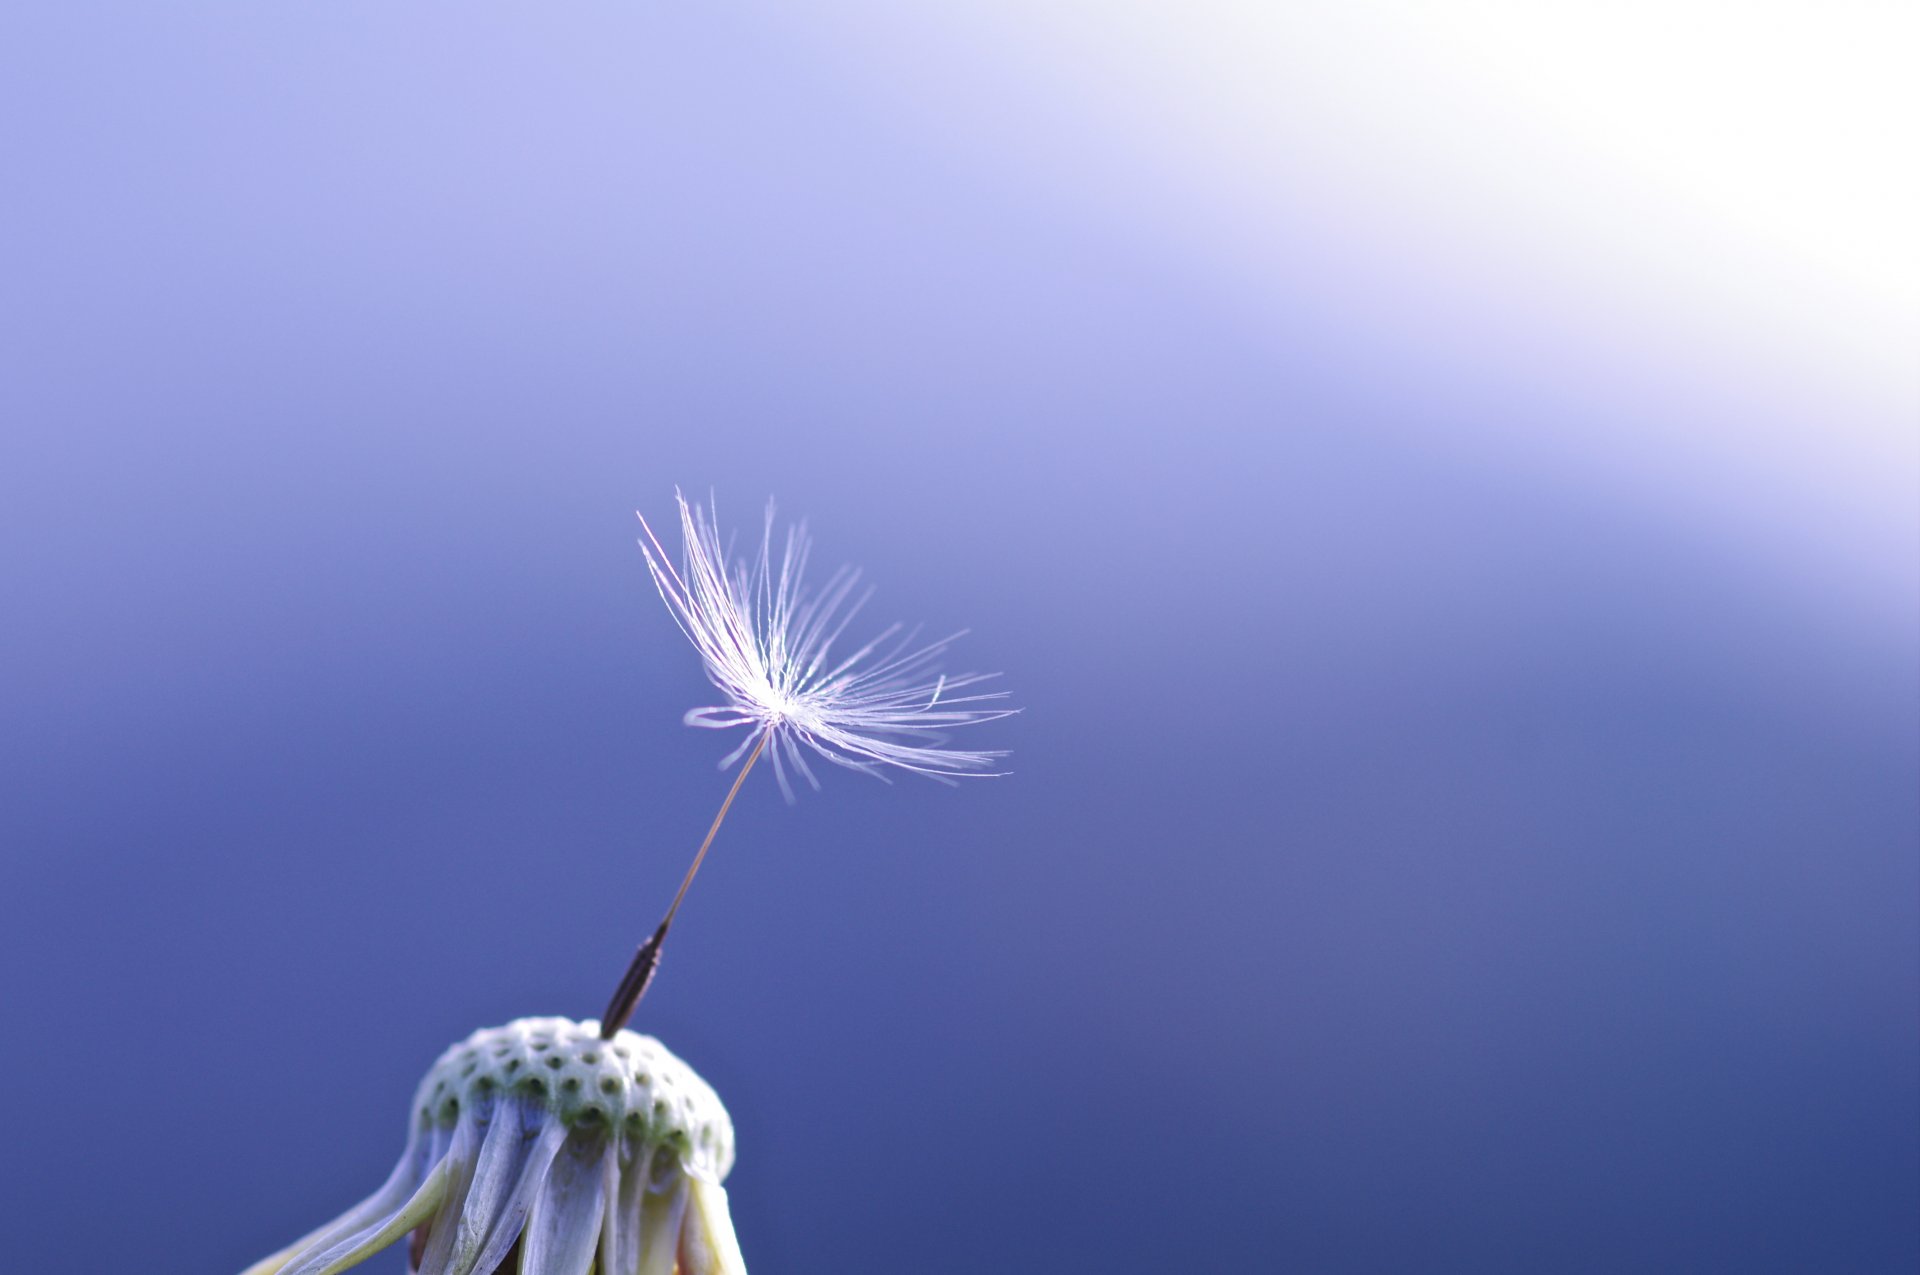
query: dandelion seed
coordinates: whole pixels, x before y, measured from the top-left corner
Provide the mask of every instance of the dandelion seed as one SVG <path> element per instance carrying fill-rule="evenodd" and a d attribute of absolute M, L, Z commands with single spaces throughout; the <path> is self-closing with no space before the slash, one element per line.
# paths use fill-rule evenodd
<path fill-rule="evenodd" d="M 889 766 L 951 782 L 956 776 L 985 774 L 1003 753 L 944 747 L 949 730 L 1009 716 L 1004 692 L 951 694 L 991 680 L 996 674 L 943 675 L 934 667 L 963 632 L 916 646 L 918 630 L 892 624 L 852 652 L 836 660 L 833 649 L 871 595 L 870 589 L 856 594 L 861 574 L 846 566 L 832 574 L 817 593 L 808 592 L 803 578 L 812 550 L 804 525 L 790 528 L 775 562 L 773 509 L 769 506 L 757 555 L 736 561 L 723 547 L 713 514 L 678 498 L 684 554 L 678 571 L 645 519 L 642 545 L 654 582 L 727 703 L 692 709 L 686 724 L 717 729 L 747 726 L 748 736 L 722 761 L 723 769 L 765 743 L 784 795 L 792 799 L 789 771 L 820 787 L 802 749 L 836 764 L 883 778 Z"/>
<path fill-rule="evenodd" d="M 948 731 L 1009 716 L 1004 692 L 971 690 L 997 674 L 943 675 L 936 666 L 963 632 L 920 644 L 917 630 L 893 623 L 844 656 L 835 650 L 870 596 L 855 569 L 842 566 L 815 592 L 804 584 L 812 546 L 803 524 L 787 529 L 776 561 L 773 507 L 769 504 L 756 554 L 736 559 L 722 543 L 714 510 L 690 504 L 676 492 L 683 543 L 679 568 L 644 519 L 641 546 L 655 584 L 725 702 L 688 711 L 686 724 L 710 729 L 747 728 L 746 737 L 720 762 L 723 770 L 746 758 L 659 927 L 641 946 L 601 1020 L 609 1032 L 626 1023 L 657 968 L 660 946 L 743 781 L 763 752 L 770 756 L 779 787 L 790 802 L 794 796 L 790 775 L 797 774 L 816 790 L 821 786 L 807 754 L 884 780 L 890 767 L 952 784 L 958 777 L 987 775 L 1004 752 L 947 748 Z"/>

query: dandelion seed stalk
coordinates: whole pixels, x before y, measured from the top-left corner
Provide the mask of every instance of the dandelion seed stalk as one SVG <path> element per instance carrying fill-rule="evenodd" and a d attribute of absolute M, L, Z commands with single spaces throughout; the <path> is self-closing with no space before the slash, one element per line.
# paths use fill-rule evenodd
<path fill-rule="evenodd" d="M 763 733 L 730 788 L 663 918 L 652 935 L 639 946 L 601 1018 L 600 1036 L 610 1041 L 628 1023 L 657 971 L 662 947 L 680 906 L 734 800 L 764 748 L 769 736 Z"/>

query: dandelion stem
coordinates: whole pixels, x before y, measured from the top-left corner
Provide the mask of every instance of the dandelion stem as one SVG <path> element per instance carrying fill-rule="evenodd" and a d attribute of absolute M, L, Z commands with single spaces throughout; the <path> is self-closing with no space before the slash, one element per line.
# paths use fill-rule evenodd
<path fill-rule="evenodd" d="M 730 788 L 661 922 L 651 936 L 640 945 L 601 1018 L 601 1039 L 611 1039 L 631 1018 L 657 971 L 662 947 L 679 908 L 745 779 L 765 747 L 771 731 L 762 734 Z"/>

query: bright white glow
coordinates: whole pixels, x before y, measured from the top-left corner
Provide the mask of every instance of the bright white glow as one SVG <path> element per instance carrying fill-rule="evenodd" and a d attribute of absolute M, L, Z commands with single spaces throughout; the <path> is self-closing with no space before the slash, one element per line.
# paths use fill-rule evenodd
<path fill-rule="evenodd" d="M 1247 0 L 982 0 L 910 11 L 851 0 L 861 19 L 846 32 L 892 54 L 886 95 L 968 146 L 1020 171 L 1023 183 L 1185 262 L 1249 315 L 1284 308 L 1287 340 L 1314 314 L 1335 352 L 1362 351 L 1385 375 L 1439 393 L 1460 385 L 1493 406 L 1396 418 L 1396 428 L 1432 431 L 1432 443 L 1638 499 L 1645 495 L 1767 545 L 1768 555 L 1804 555 L 1815 579 L 1843 558 L 1879 581 L 1910 578 L 1920 441 L 1920 165 L 1913 162 L 1920 5 L 1877 3 L 1812 4 L 1363 0 L 1318 4 Z M 965 53 L 973 78 L 940 82 L 938 66 Z M 918 40 L 930 56 L 899 57 Z"/>

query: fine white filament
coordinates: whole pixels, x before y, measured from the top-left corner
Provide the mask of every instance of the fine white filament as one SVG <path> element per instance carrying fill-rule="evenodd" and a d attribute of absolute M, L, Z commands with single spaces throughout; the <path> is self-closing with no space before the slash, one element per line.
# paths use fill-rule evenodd
<path fill-rule="evenodd" d="M 765 739 L 783 794 L 792 801 L 791 771 L 820 788 L 805 752 L 878 778 L 890 766 L 949 782 L 960 776 L 987 774 L 1002 752 L 945 748 L 947 731 L 1004 717 L 1018 710 L 996 706 L 1005 692 L 965 693 L 996 674 L 940 675 L 937 664 L 961 633 L 917 645 L 918 631 L 894 623 L 843 656 L 835 647 L 872 592 L 859 589 L 860 573 L 846 566 L 834 571 L 818 591 L 808 590 L 803 579 L 811 548 L 804 526 L 789 527 L 776 559 L 773 508 L 769 505 L 757 553 L 736 560 L 721 543 L 715 514 L 676 495 L 684 545 L 678 570 L 644 518 L 642 548 L 658 590 L 727 702 L 689 711 L 686 724 L 710 728 L 748 727 L 747 738 L 720 763 L 727 768 Z"/>

